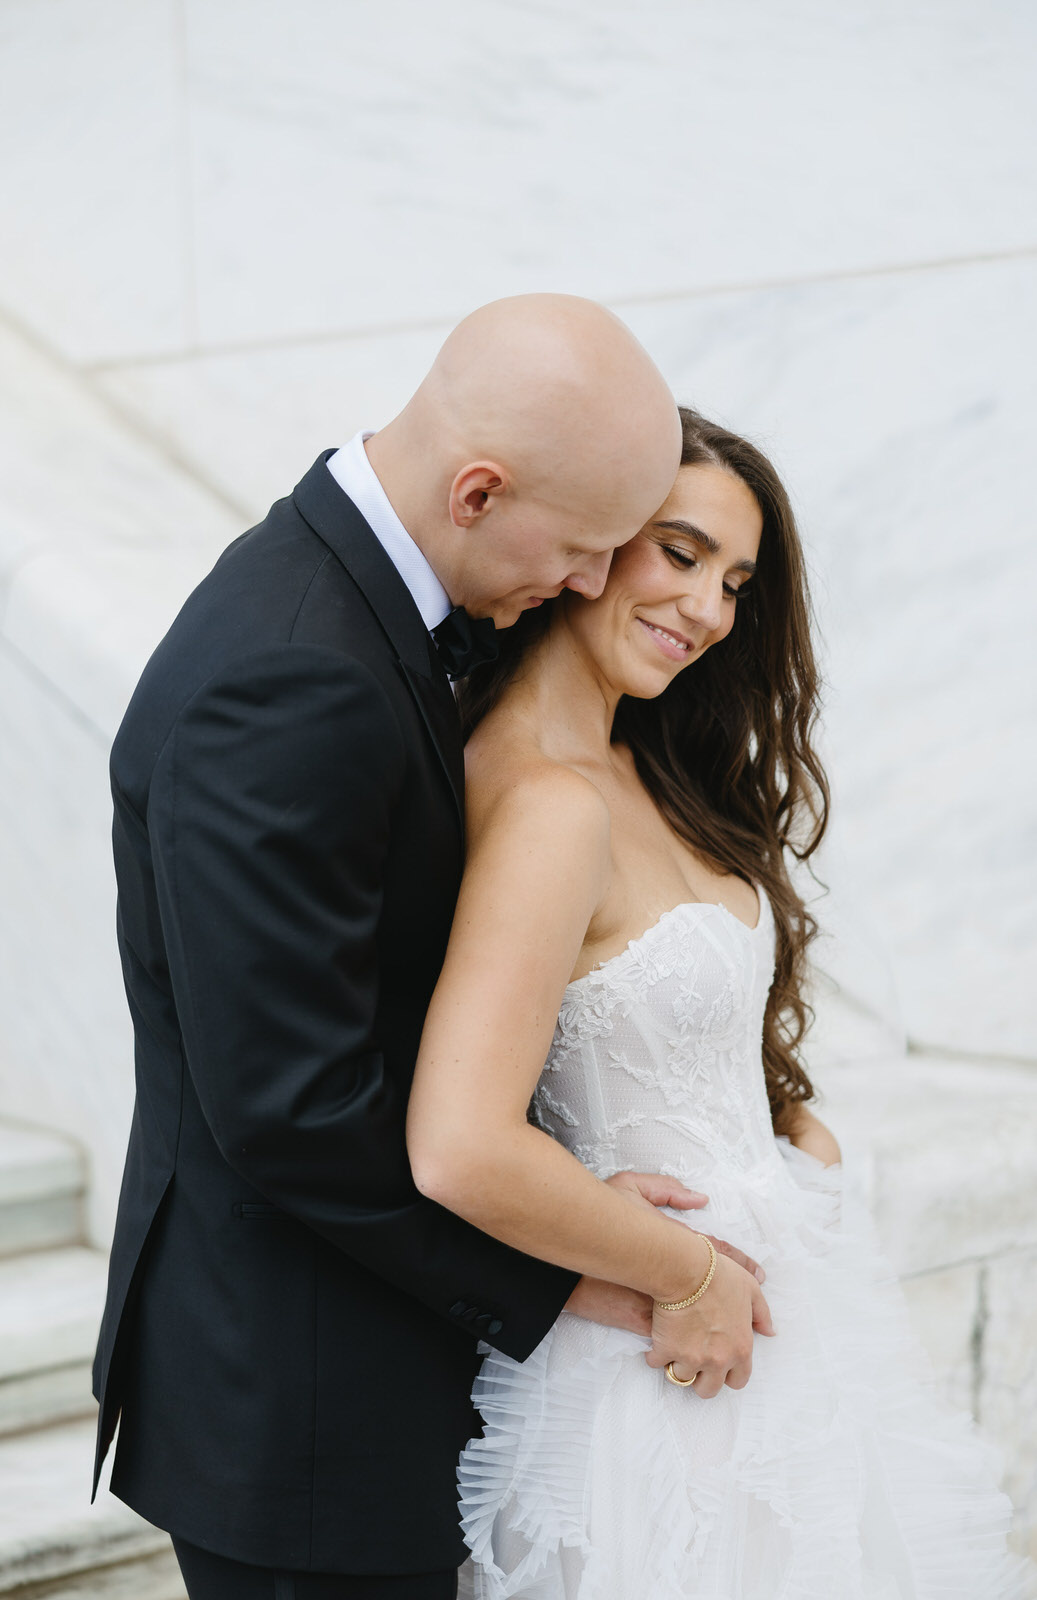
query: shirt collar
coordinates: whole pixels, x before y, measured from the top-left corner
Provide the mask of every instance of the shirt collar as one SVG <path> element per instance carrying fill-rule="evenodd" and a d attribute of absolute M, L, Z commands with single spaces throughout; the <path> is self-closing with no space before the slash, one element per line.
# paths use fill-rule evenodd
<path fill-rule="evenodd" d="M 360 430 L 348 444 L 327 458 L 327 469 L 364 517 L 411 593 L 426 628 L 430 630 L 442 622 L 452 608 L 446 591 L 424 554 L 403 526 L 371 464 L 364 446 L 365 440 L 372 436 L 373 430 Z"/>

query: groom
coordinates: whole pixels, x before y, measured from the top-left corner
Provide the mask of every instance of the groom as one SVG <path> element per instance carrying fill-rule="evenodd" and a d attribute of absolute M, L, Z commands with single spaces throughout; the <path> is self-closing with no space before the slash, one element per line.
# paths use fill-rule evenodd
<path fill-rule="evenodd" d="M 463 755 L 450 682 L 491 649 L 485 617 L 502 627 L 562 588 L 599 595 L 614 547 L 630 538 L 667 495 L 677 471 L 681 429 L 671 395 L 641 346 L 605 309 L 568 296 L 527 296 L 485 307 L 455 329 L 413 399 L 386 429 L 320 456 L 293 493 L 231 546 L 186 604 L 142 675 L 112 750 L 119 944 L 136 1039 L 137 1094 L 95 1368 L 100 1414 L 95 1480 L 121 1412 L 113 1492 L 172 1535 L 192 1600 L 432 1600 L 453 1595 L 463 1550 L 456 1513 L 456 1457 L 477 1424 L 468 1399 L 480 1339 L 524 1360 L 564 1307 L 598 1321 L 646 1330 L 646 1307 L 627 1289 L 587 1281 L 508 1249 L 417 1194 L 406 1161 L 403 1119 L 423 1018 L 442 961 L 463 862 Z M 638 1179 L 654 1204 L 695 1202 L 668 1180 Z"/>

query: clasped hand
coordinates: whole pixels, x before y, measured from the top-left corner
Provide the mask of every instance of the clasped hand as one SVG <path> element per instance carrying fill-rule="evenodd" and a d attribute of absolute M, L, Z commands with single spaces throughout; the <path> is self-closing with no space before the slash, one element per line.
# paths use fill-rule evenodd
<path fill-rule="evenodd" d="M 760 1287 L 765 1275 L 757 1262 L 729 1242 L 708 1235 L 718 1255 L 717 1268 L 708 1290 L 695 1304 L 681 1311 L 661 1311 L 646 1294 L 587 1278 L 580 1279 L 565 1309 L 594 1321 L 651 1336 L 652 1347 L 645 1357 L 649 1367 L 662 1368 L 673 1362 L 671 1370 L 678 1379 L 694 1379 L 694 1392 L 704 1399 L 715 1396 L 725 1384 L 736 1389 L 744 1387 L 751 1375 L 754 1333 L 774 1336 L 769 1308 Z M 624 1172 L 605 1180 L 636 1203 L 682 1210 L 698 1209 L 708 1204 L 708 1196 L 690 1190 L 677 1180 L 659 1175 Z M 689 1294 L 698 1285 L 689 1282 Z"/>

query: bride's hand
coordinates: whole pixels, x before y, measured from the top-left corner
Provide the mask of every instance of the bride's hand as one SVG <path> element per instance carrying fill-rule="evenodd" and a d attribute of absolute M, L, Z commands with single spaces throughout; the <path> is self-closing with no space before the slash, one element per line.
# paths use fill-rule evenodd
<path fill-rule="evenodd" d="M 658 1174 L 648 1174 L 623 1171 L 603 1181 L 628 1195 L 636 1203 L 686 1210 L 701 1208 L 708 1204 L 708 1196 L 688 1188 L 678 1179 Z M 764 1283 L 766 1275 L 763 1268 L 743 1251 L 722 1239 L 706 1234 L 717 1252 L 724 1255 L 755 1277 L 758 1283 Z"/>
<path fill-rule="evenodd" d="M 725 1384 L 737 1390 L 745 1386 L 751 1376 L 754 1333 L 774 1335 L 769 1308 L 755 1277 L 719 1252 L 713 1279 L 701 1300 L 681 1311 L 665 1311 L 655 1304 L 652 1323 L 652 1348 L 645 1357 L 650 1367 L 663 1368 L 672 1361 L 674 1374 L 678 1379 L 694 1379 L 693 1388 L 701 1398 L 713 1398 Z"/>

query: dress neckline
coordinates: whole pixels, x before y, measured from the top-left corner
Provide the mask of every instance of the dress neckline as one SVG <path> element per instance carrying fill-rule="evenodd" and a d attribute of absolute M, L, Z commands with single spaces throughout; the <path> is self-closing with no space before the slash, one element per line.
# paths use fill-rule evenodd
<path fill-rule="evenodd" d="M 579 978 L 571 980 L 565 992 L 575 989 L 601 974 L 617 963 L 629 957 L 636 948 L 653 937 L 671 921 L 688 910 L 719 911 L 749 938 L 754 940 L 760 933 L 770 909 L 769 900 L 760 886 L 754 885 L 758 903 L 757 922 L 751 927 L 727 908 L 724 903 L 701 900 L 691 900 L 680 902 L 665 911 L 639 935 L 629 941 L 623 949 L 598 963 Z"/>

